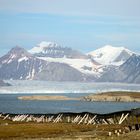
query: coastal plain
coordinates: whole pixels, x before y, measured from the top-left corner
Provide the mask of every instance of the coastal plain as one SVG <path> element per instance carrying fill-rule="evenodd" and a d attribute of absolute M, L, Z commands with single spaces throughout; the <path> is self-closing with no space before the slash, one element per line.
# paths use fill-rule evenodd
<path fill-rule="evenodd" d="M 139 140 L 140 136 L 140 131 L 134 131 L 130 132 L 127 130 L 125 125 L 116 125 L 118 124 L 112 125 L 87 125 L 83 124 L 77 125 L 78 124 L 60 123 L 46 123 L 20 122 L 13 122 L 8 120 L 4 120 L 0 119 L 0 140 L 62 140 L 60 139 L 69 140 L 113 140 L 122 140 L 120 139 L 127 140 Z M 117 130 L 121 132 L 120 135 L 116 135 L 118 134 L 114 132 Z M 113 135 L 109 136 L 109 134 L 110 133 Z"/>
<path fill-rule="evenodd" d="M 62 140 L 60 139 L 69 140 L 119 140 L 123 139 L 124 140 L 139 140 L 140 136 L 140 130 L 136 131 L 137 130 L 131 131 L 128 128 L 128 124 L 111 124 L 107 125 L 103 124 L 95 124 L 97 125 L 89 124 L 91 125 L 83 124 L 61 123 L 54 123 L 52 122 L 48 123 L 26 122 L 14 122 L 10 120 L 6 119 L 7 120 L 1 119 L 0 120 L 0 140 Z M 78 98 L 68 98 L 70 97 L 59 95 L 61 96 L 51 95 L 52 96 L 46 95 L 42 95 L 22 96 L 18 97 L 18 99 L 23 100 L 74 100 L 95 101 L 104 101 L 109 102 L 107 101 L 124 102 L 139 102 L 140 100 L 140 93 L 138 92 L 128 92 L 117 91 L 113 92 L 109 92 L 97 94 L 94 94 Z M 116 133 L 116 132 L 116 131 L 120 133 Z M 94 98 L 97 97 L 99 98 Z"/>
<path fill-rule="evenodd" d="M 114 102 L 140 102 L 140 92 L 136 92 L 120 91 L 115 91 L 111 92 L 106 92 L 95 94 L 93 94 L 83 97 L 83 100 L 88 101 L 96 101 L 107 102 L 111 102 L 109 101 Z"/>

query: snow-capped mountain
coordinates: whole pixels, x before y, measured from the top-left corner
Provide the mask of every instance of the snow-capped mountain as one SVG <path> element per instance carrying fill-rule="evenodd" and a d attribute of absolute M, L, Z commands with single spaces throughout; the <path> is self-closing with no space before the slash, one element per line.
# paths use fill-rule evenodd
<path fill-rule="evenodd" d="M 35 47 L 34 47 L 30 50 L 28 51 L 32 54 L 36 54 L 43 53 L 43 54 L 48 53 L 48 51 L 47 53 L 48 49 L 55 48 L 59 48 L 61 47 L 57 44 L 52 42 L 48 42 L 42 41 L 42 42 Z"/>
<path fill-rule="evenodd" d="M 96 62 L 85 54 L 82 54 L 81 52 L 74 50 L 71 48 L 62 47 L 56 44 L 57 43 L 47 42 L 41 42 L 38 46 L 33 48 L 30 50 L 28 51 L 38 58 L 42 60 L 44 60 L 48 62 L 53 62 L 57 63 L 66 64 L 76 69 L 82 73 L 87 74 L 93 74 L 97 75 L 98 65 Z M 99 75 L 99 72 L 98 73 Z"/>
<path fill-rule="evenodd" d="M 107 45 L 103 47 L 94 51 L 88 53 L 88 55 L 92 56 L 93 59 L 99 63 L 103 65 L 118 65 L 118 66 L 122 64 L 133 54 L 134 54 L 133 52 L 123 47 L 114 47 L 110 45 Z"/>
<path fill-rule="evenodd" d="M 58 81 L 89 81 L 90 78 L 86 75 L 81 72 L 73 67 L 70 66 L 70 65 L 57 62 L 49 62 L 45 60 L 40 59 L 40 58 L 33 55 L 28 52 L 24 49 L 19 47 L 14 47 L 16 48 L 12 48 L 7 54 L 0 58 L 0 79 L 19 79 L 21 80 L 26 79 L 31 80 L 35 79 L 39 80 Z"/>
<path fill-rule="evenodd" d="M 36 55 L 34 56 L 43 57 L 59 58 L 64 58 L 62 57 L 69 58 L 79 58 L 86 59 L 87 57 L 86 55 L 80 52 L 67 47 L 63 47 L 55 43 L 51 42 L 46 42 L 44 41 L 42 42 L 35 47 L 34 47 L 30 50 L 29 51 L 30 53 Z"/>
<path fill-rule="evenodd" d="M 95 77 L 91 75 L 91 76 L 85 74 L 81 72 L 67 64 L 63 63 L 59 63 L 51 62 L 46 66 L 46 68 L 37 74 L 34 78 L 35 80 L 39 80 L 54 81 L 80 81 L 78 82 L 83 81 L 92 81 L 96 78 Z"/>
<path fill-rule="evenodd" d="M 123 80 L 123 81 L 131 83 L 140 83 L 140 55 L 134 54 L 124 63 L 124 64 L 119 67 L 119 70 L 124 73 L 122 74 L 125 76 Z"/>
<path fill-rule="evenodd" d="M 59 58 L 43 57 L 38 57 L 39 59 L 44 60 L 48 62 L 53 62 L 57 63 L 66 64 L 76 69 L 82 73 L 87 74 L 92 74 L 96 76 L 100 75 L 99 74 L 98 67 L 100 67 L 100 65 L 99 65 L 91 59 L 79 59 L 63 58 Z"/>
<path fill-rule="evenodd" d="M 0 79 L 33 79 L 33 78 L 35 75 L 37 73 L 47 65 L 46 61 L 41 60 L 33 56 L 24 49 L 19 47 L 14 47 L 16 48 L 12 48 L 7 54 L 0 58 Z"/>
<path fill-rule="evenodd" d="M 29 51 L 19 47 L 16 47 L 10 50 L 7 54 L 0 58 L 0 79 L 4 80 L 7 79 L 28 79 L 33 80 L 33 79 L 37 80 L 58 81 L 88 81 L 109 82 L 119 82 L 136 83 L 140 83 L 140 55 L 134 53 L 127 49 L 123 47 L 118 47 L 106 46 L 100 49 L 94 51 L 88 54 L 88 55 L 80 53 L 70 48 L 62 47 L 54 43 L 48 42 L 43 42 L 36 47 L 35 47 Z M 69 50 L 68 52 L 65 50 Z"/>
<path fill-rule="evenodd" d="M 120 66 L 113 66 L 111 65 L 107 67 L 104 70 L 101 77 L 98 79 L 97 80 L 97 81 L 104 82 L 114 82 L 131 83 L 140 83 L 140 55 L 133 54 L 133 55 L 129 57 L 129 59 Z"/>

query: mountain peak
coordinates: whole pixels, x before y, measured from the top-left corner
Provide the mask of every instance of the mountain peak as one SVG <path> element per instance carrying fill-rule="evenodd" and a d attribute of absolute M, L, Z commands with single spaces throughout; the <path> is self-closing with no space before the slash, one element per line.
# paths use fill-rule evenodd
<path fill-rule="evenodd" d="M 54 43 L 55 42 L 50 42 L 42 41 L 42 42 L 38 44 L 38 47 L 42 48 L 51 47 L 58 47 L 58 44 Z"/>
<path fill-rule="evenodd" d="M 17 46 L 13 48 L 9 51 L 9 54 L 17 54 L 20 55 L 18 54 L 28 53 L 25 49 L 18 46 Z"/>
<path fill-rule="evenodd" d="M 126 48 L 122 46 L 118 47 L 110 45 L 106 45 L 97 50 L 101 50 L 101 49 L 105 51 L 109 51 L 120 50 L 129 50 L 127 49 Z"/>
<path fill-rule="evenodd" d="M 113 64 L 118 65 L 120 65 L 130 57 L 130 56 L 134 53 L 124 47 L 116 47 L 109 45 L 107 45 L 103 47 L 94 51 L 90 52 L 89 55 L 91 55 L 94 59 L 95 60 L 100 63 L 104 65 L 113 65 L 111 64 L 115 65 Z"/>
<path fill-rule="evenodd" d="M 40 53 L 45 53 L 47 49 L 52 48 L 56 48 L 61 47 L 59 45 L 53 42 L 49 42 L 43 41 L 42 42 L 38 44 L 38 45 L 34 47 L 30 50 L 28 51 L 33 54 Z"/>
<path fill-rule="evenodd" d="M 32 55 L 25 50 L 25 49 L 18 46 L 17 46 L 13 48 L 3 57 L 6 58 L 8 60 L 12 60 L 18 58 L 27 56 L 26 57 L 31 56 Z"/>

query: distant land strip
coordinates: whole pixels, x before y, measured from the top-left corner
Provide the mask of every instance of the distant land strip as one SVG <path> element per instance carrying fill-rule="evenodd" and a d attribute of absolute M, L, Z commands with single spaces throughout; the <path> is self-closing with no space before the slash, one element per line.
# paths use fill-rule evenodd
<path fill-rule="evenodd" d="M 59 95 L 61 96 L 56 95 L 58 96 L 54 95 L 50 95 L 52 96 L 46 95 L 35 95 L 31 96 L 22 96 L 18 97 L 18 99 L 23 100 L 81 100 L 78 98 L 72 98 L 65 96 L 63 96 Z"/>
<path fill-rule="evenodd" d="M 83 99 L 81 100 L 88 101 L 101 101 L 108 102 L 106 101 L 110 102 L 108 101 L 117 102 L 140 102 L 140 92 L 133 92 L 119 91 L 116 91 L 112 92 L 107 92 L 95 94 L 93 94 L 83 97 Z"/>
<path fill-rule="evenodd" d="M 93 101 L 109 102 L 111 101 L 112 102 L 140 102 L 140 92 L 135 92 L 119 91 L 115 91 L 113 92 L 107 92 L 95 94 L 88 95 L 83 97 L 75 98 L 59 95 L 38 95 L 26 96 L 22 96 L 18 97 L 18 99 L 23 100 L 78 100 L 87 101 L 91 101 L 95 102 Z"/>

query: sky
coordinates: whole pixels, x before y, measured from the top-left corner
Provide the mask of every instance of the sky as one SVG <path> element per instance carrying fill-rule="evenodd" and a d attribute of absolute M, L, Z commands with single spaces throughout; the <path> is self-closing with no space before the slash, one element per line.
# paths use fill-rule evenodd
<path fill-rule="evenodd" d="M 57 43 L 63 46 L 70 47 L 75 49 L 80 50 L 85 53 L 92 51 L 105 45 L 111 45 L 119 47 L 119 46 L 123 46 L 140 54 L 140 0 L 0 0 L 0 56 L 6 53 L 13 47 L 17 45 L 22 47 L 28 50 L 40 43 L 42 41 L 49 41 Z"/>

